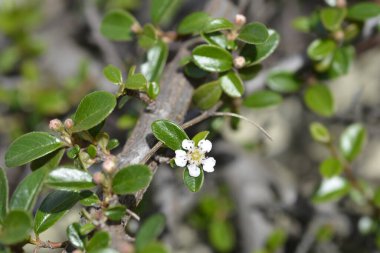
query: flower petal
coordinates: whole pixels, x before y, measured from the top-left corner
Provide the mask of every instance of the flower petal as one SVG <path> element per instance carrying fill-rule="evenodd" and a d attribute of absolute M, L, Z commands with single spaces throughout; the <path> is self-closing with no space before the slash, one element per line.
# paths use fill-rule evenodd
<path fill-rule="evenodd" d="M 185 139 L 185 140 L 182 141 L 182 148 L 186 150 L 193 150 L 194 148 L 194 141 Z"/>
<path fill-rule="evenodd" d="M 187 155 L 185 151 L 181 150 L 176 150 L 175 152 L 176 156 L 174 160 L 176 165 L 180 167 L 182 167 L 186 166 L 187 162 Z"/>
<path fill-rule="evenodd" d="M 212 143 L 208 140 L 201 140 L 200 142 L 199 140 L 198 146 L 201 150 L 202 152 L 207 153 L 211 151 L 212 147 Z"/>
<path fill-rule="evenodd" d="M 201 173 L 200 168 L 193 164 L 189 164 L 191 165 L 188 165 L 189 173 L 190 176 L 194 177 L 198 177 L 200 174 Z"/>
<path fill-rule="evenodd" d="M 175 151 L 176 157 L 177 158 L 186 158 L 187 157 L 187 153 L 183 150 L 177 150 Z"/>
<path fill-rule="evenodd" d="M 209 157 L 207 158 L 203 160 L 202 159 L 203 170 L 210 173 L 210 172 L 214 172 L 214 167 L 216 163 L 216 161 L 213 157 Z"/>

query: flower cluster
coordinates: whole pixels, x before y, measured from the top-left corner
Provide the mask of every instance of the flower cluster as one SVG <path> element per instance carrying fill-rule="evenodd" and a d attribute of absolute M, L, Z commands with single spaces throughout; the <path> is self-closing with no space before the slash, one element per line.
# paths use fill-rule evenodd
<path fill-rule="evenodd" d="M 194 141 L 185 139 L 182 143 L 182 147 L 184 150 L 180 149 L 175 151 L 176 156 L 174 160 L 176 165 L 180 167 L 188 167 L 190 176 L 194 177 L 198 177 L 201 173 L 200 166 L 202 166 L 202 169 L 206 172 L 213 172 L 216 162 L 213 157 L 206 157 L 206 153 L 210 152 L 212 148 L 212 143 L 208 140 L 203 140 L 199 141 L 198 145 L 196 147 Z"/>

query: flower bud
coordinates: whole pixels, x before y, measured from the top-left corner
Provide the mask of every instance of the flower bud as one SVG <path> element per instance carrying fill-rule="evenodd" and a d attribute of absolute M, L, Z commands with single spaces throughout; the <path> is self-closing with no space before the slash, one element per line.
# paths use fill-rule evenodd
<path fill-rule="evenodd" d="M 137 23 L 133 23 L 131 27 L 131 31 L 135 33 L 139 33 L 143 31 L 142 30 L 141 26 Z"/>
<path fill-rule="evenodd" d="M 245 63 L 245 58 L 241 56 L 236 57 L 233 61 L 234 65 L 235 68 L 239 69 L 243 67 L 244 67 Z"/>
<path fill-rule="evenodd" d="M 110 174 L 114 172 L 116 168 L 116 164 L 114 160 L 115 159 L 109 158 L 107 159 L 103 162 L 102 167 L 104 172 Z"/>
<path fill-rule="evenodd" d="M 50 121 L 49 124 L 49 128 L 54 131 L 59 131 L 62 127 L 62 122 L 58 119 L 54 119 Z"/>
<path fill-rule="evenodd" d="M 246 18 L 245 16 L 241 14 L 237 14 L 235 17 L 235 24 L 239 26 L 243 26 L 246 22 Z"/>
<path fill-rule="evenodd" d="M 66 119 L 64 122 L 64 127 L 67 129 L 69 129 L 73 128 L 74 125 L 74 121 L 70 118 Z"/>
<path fill-rule="evenodd" d="M 93 180 L 95 184 L 99 185 L 103 183 L 104 181 L 104 176 L 101 172 L 97 172 L 93 174 Z"/>

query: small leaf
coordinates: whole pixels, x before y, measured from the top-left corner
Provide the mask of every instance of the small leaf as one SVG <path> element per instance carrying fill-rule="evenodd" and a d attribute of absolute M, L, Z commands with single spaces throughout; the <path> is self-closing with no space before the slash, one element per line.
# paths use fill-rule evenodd
<path fill-rule="evenodd" d="M 266 244 L 267 249 L 268 247 L 269 252 L 275 252 L 279 250 L 284 244 L 286 240 L 286 234 L 284 230 L 282 229 L 275 229 L 268 237 Z"/>
<path fill-rule="evenodd" d="M 185 17 L 180 23 L 177 29 L 177 32 L 182 35 L 189 34 L 195 34 L 201 32 L 205 26 L 206 26 L 210 19 L 211 19 L 207 13 L 203 12 L 195 12 Z"/>
<path fill-rule="evenodd" d="M 77 190 L 88 189 L 95 187 L 96 185 L 93 183 L 91 174 L 87 172 L 81 170 L 69 168 L 59 168 L 52 171 L 48 176 L 46 180 L 46 184 L 51 187 L 57 189 Z"/>
<path fill-rule="evenodd" d="M 257 76 L 257 74 L 261 71 L 262 67 L 262 65 L 258 64 L 259 65 L 254 65 L 242 68 L 238 70 L 240 77 L 243 81 L 247 81 L 252 79 Z"/>
<path fill-rule="evenodd" d="M 295 18 L 292 23 L 293 28 L 294 28 L 299 31 L 302 32 L 306 33 L 310 32 L 311 28 L 309 17 L 301 16 L 296 18 Z"/>
<path fill-rule="evenodd" d="M 12 210 L 6 215 L 0 228 L 0 243 L 6 245 L 10 245 L 15 244 L 21 242 L 26 239 L 31 231 L 32 227 L 32 220 L 29 214 L 24 211 L 20 210 Z"/>
<path fill-rule="evenodd" d="M 212 81 L 214 82 L 207 83 L 202 85 L 195 90 L 193 94 L 193 100 L 196 106 L 203 110 L 209 109 L 210 108 L 214 106 L 220 99 L 222 94 L 222 90 L 220 86 L 220 82 L 218 81 Z"/>
<path fill-rule="evenodd" d="M 282 71 L 277 71 L 279 72 L 274 72 L 270 73 L 267 79 L 268 85 L 269 88 L 275 91 L 282 93 L 290 93 L 298 91 L 300 87 L 300 83 L 297 79 L 293 73 Z"/>
<path fill-rule="evenodd" d="M 232 29 L 234 28 L 234 24 L 228 20 L 224 18 L 214 18 L 216 19 L 212 19 L 207 22 L 205 27 L 203 28 L 203 32 L 205 33 L 209 33 L 218 31 Z"/>
<path fill-rule="evenodd" d="M 96 126 L 107 118 L 111 114 L 114 109 L 116 105 L 116 99 L 114 95 L 108 92 L 104 91 L 95 91 L 85 96 L 81 101 L 77 109 L 73 119 L 75 123 L 74 127 L 72 131 L 74 132 L 78 132 L 90 129 Z"/>
<path fill-rule="evenodd" d="M 148 86 L 147 93 L 149 97 L 149 98 L 154 99 L 156 99 L 159 94 L 160 90 L 160 87 L 158 83 L 156 82 L 149 82 Z"/>
<path fill-rule="evenodd" d="M 267 28 L 264 24 L 256 22 L 254 22 L 243 26 L 240 31 L 239 36 L 238 34 L 238 39 L 249 44 L 260 44 L 265 43 L 269 36 L 269 33 Z"/>
<path fill-rule="evenodd" d="M 219 78 L 220 84 L 223 90 L 228 96 L 233 97 L 241 97 L 244 92 L 244 86 L 242 81 L 240 78 L 234 71 L 231 71 L 226 74 L 222 76 Z"/>
<path fill-rule="evenodd" d="M 194 142 L 195 146 L 197 146 L 199 142 L 200 141 L 206 139 L 210 132 L 208 131 L 204 131 L 197 133 L 192 139 Z"/>
<path fill-rule="evenodd" d="M 64 146 L 64 144 L 56 137 L 44 132 L 32 132 L 21 136 L 14 141 L 10 146 L 7 151 L 5 155 L 5 162 L 6 166 L 10 167 L 14 167 L 22 165 L 44 156 Z"/>
<path fill-rule="evenodd" d="M 214 72 L 222 72 L 227 71 L 232 68 L 233 59 L 231 54 L 227 51 L 219 47 L 210 45 L 200 45 L 194 49 L 192 53 L 193 61 L 198 67 L 207 71 Z"/>
<path fill-rule="evenodd" d="M 339 29 L 348 11 L 344 8 L 323 8 L 320 14 L 321 20 L 325 28 L 331 31 L 334 31 Z"/>
<path fill-rule="evenodd" d="M 88 253 L 119 253 L 119 252 L 111 248 L 105 248 L 103 249 L 97 249 L 90 252 Z"/>
<path fill-rule="evenodd" d="M 311 123 L 309 128 L 312 138 L 316 141 L 322 143 L 328 143 L 331 141 L 331 137 L 329 132 L 327 128 L 322 124 L 318 122 L 314 122 L 312 123 Z"/>
<path fill-rule="evenodd" d="M 148 50 L 147 55 L 147 59 L 145 63 L 141 65 L 141 73 L 145 76 L 147 80 L 151 82 L 156 81 L 154 82 L 159 82 L 160 79 L 164 68 L 165 66 L 168 55 L 168 45 L 162 41 L 160 39 L 153 47 Z"/>
<path fill-rule="evenodd" d="M 91 252 L 90 253 L 98 249 L 106 248 L 109 246 L 110 240 L 111 239 L 109 233 L 108 233 L 104 231 L 97 231 L 89 241 L 86 247 L 87 252 Z"/>
<path fill-rule="evenodd" d="M 244 106 L 254 108 L 262 108 L 276 105 L 281 104 L 283 100 L 281 95 L 275 92 L 267 90 L 260 90 L 262 91 L 257 91 L 253 93 L 246 98 L 244 99 L 243 104 Z"/>
<path fill-rule="evenodd" d="M 148 218 L 143 224 L 139 230 L 136 237 L 136 247 L 138 251 L 142 250 L 145 247 L 154 241 L 162 232 L 165 226 L 165 217 L 161 214 L 157 214 Z"/>
<path fill-rule="evenodd" d="M 234 248 L 235 244 L 235 233 L 230 223 L 229 223 L 225 221 L 214 220 L 209 226 L 209 237 L 210 241 L 215 249 L 219 252 L 229 252 Z"/>
<path fill-rule="evenodd" d="M 223 33 L 219 32 L 214 32 L 212 33 L 201 33 L 202 38 L 209 44 L 212 45 L 218 46 L 222 48 L 226 48 L 227 46 L 227 39 L 225 35 Z"/>
<path fill-rule="evenodd" d="M 176 150 L 181 149 L 182 145 L 182 141 L 185 139 L 189 139 L 189 138 L 182 128 L 173 122 L 166 120 L 157 120 L 152 123 L 151 127 L 153 135 L 160 141 L 166 145 L 169 149 Z"/>
<path fill-rule="evenodd" d="M 308 108 L 314 112 L 321 116 L 328 117 L 332 116 L 334 113 L 334 101 L 331 92 L 326 85 L 318 84 L 316 84 L 308 87 L 304 95 L 304 100 Z"/>
<path fill-rule="evenodd" d="M 138 40 L 139 46 L 145 49 L 148 49 L 152 47 L 157 41 L 158 36 L 157 36 L 156 32 L 156 28 L 151 24 L 147 24 L 145 25 L 144 26 L 143 31 L 141 35 L 139 35 L 139 39 Z"/>
<path fill-rule="evenodd" d="M 354 5 L 349 8 L 348 11 L 347 18 L 360 21 L 364 21 L 370 18 L 380 15 L 380 5 L 375 3 L 367 2 L 362 2 Z"/>
<path fill-rule="evenodd" d="M 118 85 L 122 83 L 122 74 L 120 70 L 116 67 L 112 65 L 107 65 L 103 70 L 103 75 L 111 82 Z"/>
<path fill-rule="evenodd" d="M 125 84 L 125 86 L 127 89 L 136 90 L 142 90 L 142 91 L 146 90 L 148 82 L 144 75 L 140 73 L 129 76 Z"/>
<path fill-rule="evenodd" d="M 180 0 L 152 0 L 151 3 L 151 17 L 154 24 L 159 24 L 163 22 L 173 11 L 178 4 Z"/>
<path fill-rule="evenodd" d="M 318 39 L 312 42 L 309 46 L 307 50 L 307 53 L 310 58 L 317 61 L 322 60 L 327 57 L 333 53 L 336 47 L 336 43 L 334 41 L 327 39 L 324 40 Z"/>
<path fill-rule="evenodd" d="M 192 62 L 190 62 L 184 67 L 184 71 L 186 75 L 187 76 L 191 78 L 198 79 L 200 79 L 206 77 L 209 73 L 204 70 L 201 69 Z"/>
<path fill-rule="evenodd" d="M 6 214 L 8 211 L 8 193 L 9 195 L 8 186 L 8 182 L 6 174 L 3 168 L 0 167 L 0 224 L 2 224 L 4 217 L 5 219 Z"/>
<path fill-rule="evenodd" d="M 80 199 L 80 193 L 71 191 L 63 191 L 60 190 L 49 193 L 42 202 L 36 213 L 34 223 L 34 230 L 36 234 L 39 234 L 46 230 L 52 226 L 70 210 Z"/>
<path fill-rule="evenodd" d="M 118 171 L 114 176 L 112 183 L 112 188 L 115 194 L 127 194 L 134 193 L 148 186 L 152 178 L 152 174 L 148 166 L 144 165 L 131 165 Z"/>
<path fill-rule="evenodd" d="M 355 50 L 353 46 L 347 46 L 345 47 L 341 47 L 336 50 L 332 59 L 331 66 L 328 73 L 332 77 L 339 77 L 339 76 L 347 74 L 349 70 L 353 60 L 355 54 Z"/>
<path fill-rule="evenodd" d="M 84 206 L 94 206 L 99 205 L 101 201 L 100 200 L 97 195 L 93 192 L 89 190 L 85 190 L 80 192 L 80 204 Z"/>
<path fill-rule="evenodd" d="M 76 248 L 83 249 L 85 244 L 82 238 L 80 233 L 81 225 L 78 223 L 73 223 L 67 227 L 67 232 L 66 230 L 67 237 L 72 245 L 76 247 Z"/>
<path fill-rule="evenodd" d="M 96 229 L 96 225 L 95 225 L 92 223 L 85 223 L 87 224 L 83 224 L 80 228 L 80 232 L 79 230 L 81 236 L 87 235 Z"/>
<path fill-rule="evenodd" d="M 164 244 L 157 242 L 153 242 L 151 243 L 142 249 L 139 253 L 169 253 L 169 252 Z"/>
<path fill-rule="evenodd" d="M 126 207 L 121 205 L 117 205 L 119 206 L 113 206 L 106 209 L 104 213 L 110 220 L 115 221 L 120 221 L 124 216 L 126 212 Z"/>
<path fill-rule="evenodd" d="M 313 197 L 313 201 L 317 203 L 319 203 L 331 201 L 340 199 L 348 193 L 350 188 L 349 184 L 346 179 L 345 179 L 341 177 L 337 176 L 331 178 L 325 179 L 324 178 L 320 185 Z"/>
<path fill-rule="evenodd" d="M 198 177 L 194 177 L 190 176 L 188 167 L 186 168 L 183 173 L 183 179 L 184 183 L 188 189 L 192 192 L 198 192 L 201 188 L 203 184 L 204 180 L 204 176 L 203 169 L 200 169 L 201 172 L 199 176 Z"/>
<path fill-rule="evenodd" d="M 367 135 L 366 130 L 363 126 L 362 124 L 356 123 L 347 127 L 340 137 L 340 149 L 343 155 L 347 160 L 351 162 L 352 161 L 359 155 L 363 148 Z"/>
<path fill-rule="evenodd" d="M 125 11 L 121 10 L 114 10 L 107 13 L 103 19 L 101 25 L 100 30 L 103 36 L 111 40 L 120 41 L 127 41 L 132 39 L 132 33 L 131 28 L 134 23 L 137 23 L 135 19 L 132 15 Z"/>
<path fill-rule="evenodd" d="M 323 161 L 320 165 L 319 169 L 321 174 L 324 178 L 329 178 L 333 177 L 338 176 L 342 173 L 343 169 L 342 165 L 339 160 L 338 160 L 335 158 L 327 158 L 327 159 Z"/>

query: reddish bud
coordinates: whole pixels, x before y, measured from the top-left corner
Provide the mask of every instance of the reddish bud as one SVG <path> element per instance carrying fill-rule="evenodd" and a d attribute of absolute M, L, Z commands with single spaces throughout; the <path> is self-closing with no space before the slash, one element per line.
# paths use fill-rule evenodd
<path fill-rule="evenodd" d="M 101 172 L 97 172 L 93 174 L 93 180 L 95 184 L 99 185 L 103 183 L 104 181 L 104 176 Z"/>
<path fill-rule="evenodd" d="M 243 26 L 246 22 L 246 18 L 245 16 L 241 14 L 237 14 L 235 17 L 235 24 L 239 26 Z"/>
<path fill-rule="evenodd" d="M 116 167 L 116 163 L 115 163 L 114 159 L 110 158 L 104 161 L 102 165 L 103 171 L 109 174 L 113 173 L 115 171 Z"/>
<path fill-rule="evenodd" d="M 236 57 L 233 61 L 234 65 L 235 68 L 239 69 L 245 66 L 245 58 L 241 56 Z"/>
<path fill-rule="evenodd" d="M 58 119 L 54 119 L 50 121 L 49 124 L 49 128 L 54 131 L 59 131 L 62 127 L 62 122 Z"/>
<path fill-rule="evenodd" d="M 70 129 L 73 128 L 74 124 L 74 121 L 70 118 L 69 118 L 64 121 L 64 125 L 66 129 Z"/>

